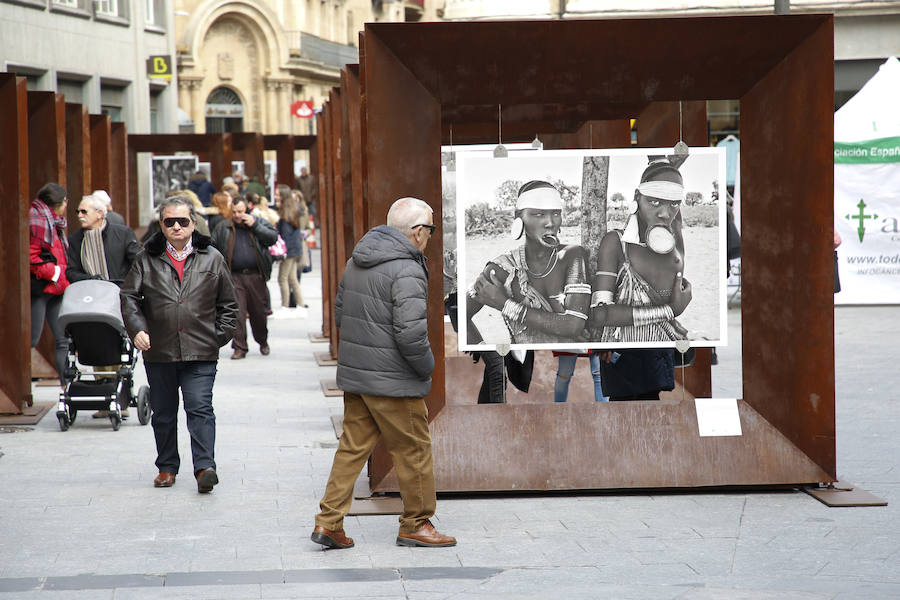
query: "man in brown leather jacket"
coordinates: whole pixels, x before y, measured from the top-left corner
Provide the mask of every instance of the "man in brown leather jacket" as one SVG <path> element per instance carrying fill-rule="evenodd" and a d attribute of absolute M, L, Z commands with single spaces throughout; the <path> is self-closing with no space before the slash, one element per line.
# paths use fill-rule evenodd
<path fill-rule="evenodd" d="M 180 466 L 177 441 L 178 390 L 181 389 L 191 442 L 194 473 L 200 493 L 208 493 L 218 481 L 214 462 L 215 418 L 212 403 L 212 392 L 220 348 L 231 340 L 235 329 L 238 310 L 233 283 L 224 258 L 210 243 L 210 239 L 194 231 L 196 216 L 193 205 L 186 196 L 173 196 L 164 200 L 160 206 L 160 230 L 146 242 L 144 252 L 138 256 L 126 278 L 121 291 L 122 314 L 128 333 L 137 349 L 141 350 L 149 383 L 152 420 L 158 455 L 156 462 L 160 474 L 154 480 L 155 487 L 171 487 Z"/>

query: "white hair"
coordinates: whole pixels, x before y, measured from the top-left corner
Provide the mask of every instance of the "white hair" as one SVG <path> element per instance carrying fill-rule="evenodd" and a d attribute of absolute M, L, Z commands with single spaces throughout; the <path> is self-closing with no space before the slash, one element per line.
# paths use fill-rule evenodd
<path fill-rule="evenodd" d="M 395 228 L 403 232 L 408 238 L 414 234 L 411 228 L 416 225 L 427 224 L 429 215 L 433 214 L 433 209 L 425 202 L 419 199 L 411 197 L 405 197 L 399 199 L 393 203 L 388 212 L 387 217 L 387 225 Z"/>
<path fill-rule="evenodd" d="M 95 197 L 99 198 L 104 202 L 107 207 L 111 207 L 112 203 L 111 199 L 108 193 L 104 190 L 94 190 L 91 195 Z"/>
<path fill-rule="evenodd" d="M 107 206 L 103 198 L 99 196 L 95 193 L 88 195 L 82 197 L 82 202 L 86 201 L 89 202 L 90 206 L 105 216 L 107 212 Z"/>

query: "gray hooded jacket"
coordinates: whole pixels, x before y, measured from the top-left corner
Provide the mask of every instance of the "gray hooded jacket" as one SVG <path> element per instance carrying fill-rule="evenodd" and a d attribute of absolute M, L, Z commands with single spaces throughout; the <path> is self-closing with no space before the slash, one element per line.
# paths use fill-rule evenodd
<path fill-rule="evenodd" d="M 383 225 L 372 229 L 357 243 L 340 283 L 334 305 L 336 322 L 341 331 L 338 353 L 337 386 L 344 391 L 362 394 L 395 397 L 424 397 L 430 390 L 434 360 L 427 335 L 426 303 L 428 274 L 424 255 L 397 229 Z"/>

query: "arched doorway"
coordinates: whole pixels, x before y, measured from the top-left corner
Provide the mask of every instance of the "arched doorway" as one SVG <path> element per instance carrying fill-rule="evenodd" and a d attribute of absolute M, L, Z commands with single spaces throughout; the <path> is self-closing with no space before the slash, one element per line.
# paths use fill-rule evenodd
<path fill-rule="evenodd" d="M 205 107 L 205 133 L 242 132 L 243 128 L 244 107 L 238 95 L 232 90 L 226 87 L 217 87 L 208 96 Z"/>

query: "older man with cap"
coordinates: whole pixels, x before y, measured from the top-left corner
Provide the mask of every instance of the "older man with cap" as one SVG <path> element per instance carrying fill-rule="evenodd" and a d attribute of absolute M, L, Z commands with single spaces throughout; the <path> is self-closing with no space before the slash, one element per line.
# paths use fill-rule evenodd
<path fill-rule="evenodd" d="M 386 225 L 377 226 L 365 234 L 356 246 L 341 279 L 334 305 L 336 324 L 342 330 L 338 353 L 337 384 L 344 392 L 343 430 L 311 539 L 327 548 L 350 548 L 355 542 L 344 533 L 343 521 L 351 505 L 355 481 L 379 438 L 383 438 L 393 458 L 404 507 L 396 540 L 397 546 L 442 547 L 456 545 L 456 539 L 437 532 L 430 521 L 437 507 L 427 407 L 423 398 L 430 392 L 434 360 L 427 333 L 427 271 L 423 252 L 434 230 L 432 210 L 425 202 L 414 198 L 400 198 L 389 208 Z"/>
<path fill-rule="evenodd" d="M 510 342 L 518 344 L 578 342 L 587 320 L 591 289 L 586 278 L 586 253 L 580 245 L 563 245 L 559 239 L 562 217 L 563 203 L 558 188 L 545 181 L 530 181 L 519 188 L 512 231 L 515 240 L 525 235 L 525 243 L 497 257 L 488 263 L 470 291 L 467 306 L 468 342 L 474 344 L 499 342 L 499 340 L 485 340 L 471 318 L 486 306 L 500 311 L 510 334 Z"/>
<path fill-rule="evenodd" d="M 106 209 L 105 218 L 108 223 L 119 225 L 126 225 L 125 219 L 119 214 L 112 210 L 112 201 L 108 193 L 103 190 L 96 190 L 91 193 L 91 196 L 98 198 L 105 204 Z"/>

